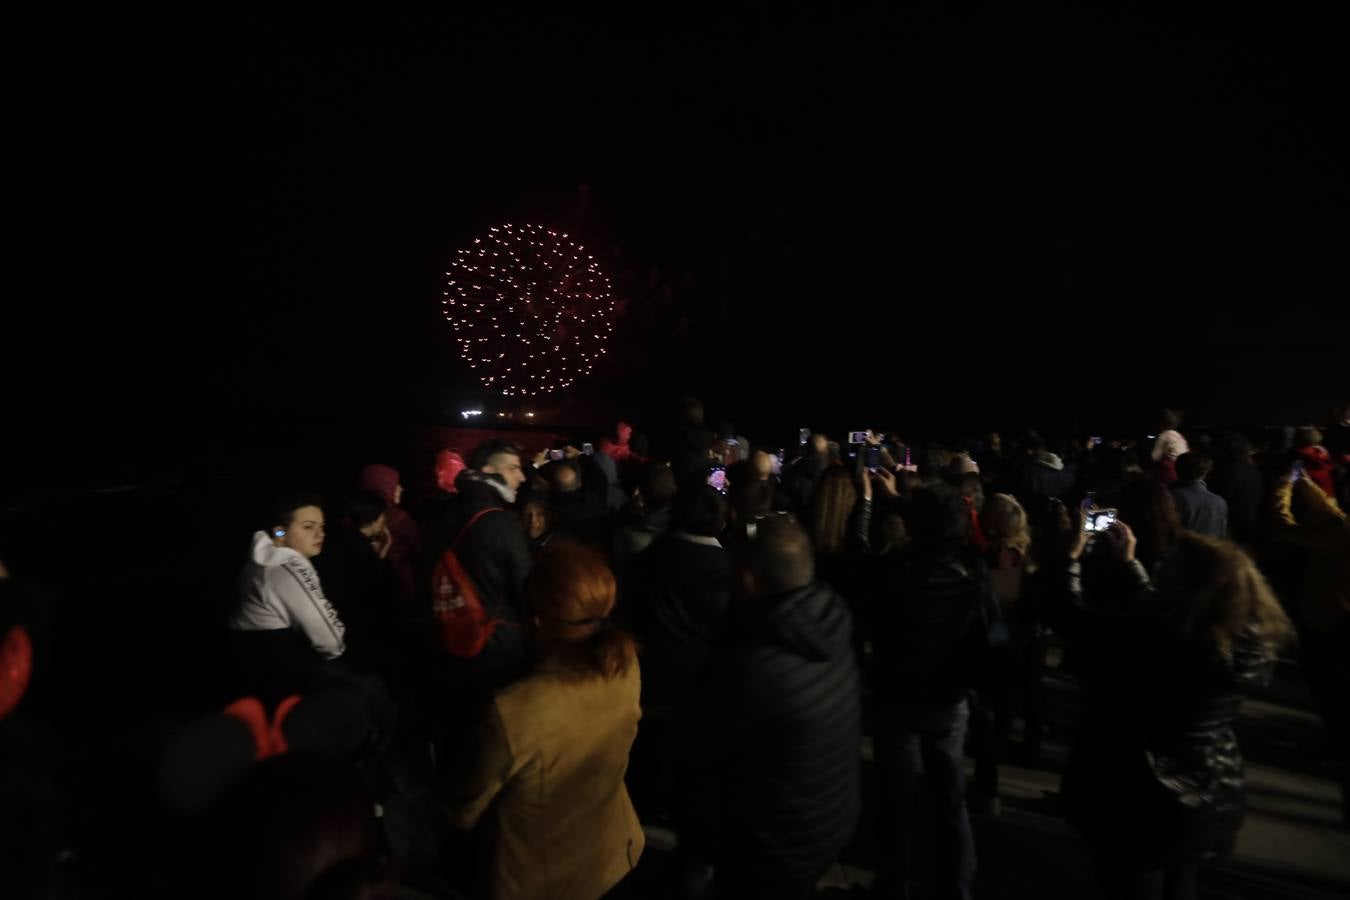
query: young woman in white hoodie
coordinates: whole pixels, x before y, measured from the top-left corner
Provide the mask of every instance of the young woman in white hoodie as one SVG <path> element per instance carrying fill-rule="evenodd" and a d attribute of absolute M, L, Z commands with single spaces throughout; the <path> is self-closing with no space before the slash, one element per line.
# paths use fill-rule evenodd
<path fill-rule="evenodd" d="M 239 601 L 229 619 L 229 627 L 236 633 L 237 659 L 246 684 L 240 686 L 263 695 L 282 696 L 291 691 L 301 691 L 310 684 L 315 670 L 323 661 L 336 659 L 345 653 L 345 625 L 325 596 L 311 559 L 322 551 L 324 538 L 324 515 L 317 497 L 295 494 L 280 498 L 271 510 L 269 529 L 254 534 L 250 558 L 238 578 Z"/>

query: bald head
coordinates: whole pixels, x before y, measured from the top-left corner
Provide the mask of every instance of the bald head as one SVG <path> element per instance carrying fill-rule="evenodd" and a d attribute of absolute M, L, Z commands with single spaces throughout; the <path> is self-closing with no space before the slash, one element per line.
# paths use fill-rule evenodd
<path fill-rule="evenodd" d="M 574 492 L 580 488 L 580 477 L 578 471 L 570 465 L 559 465 L 554 474 L 553 485 L 555 490 L 560 493 L 569 493 Z"/>
<path fill-rule="evenodd" d="M 767 597 L 792 591 L 809 585 L 814 579 L 814 557 L 812 545 L 806 533 L 794 520 L 787 516 L 769 516 L 758 521 L 755 536 L 748 546 L 748 562 L 756 596 Z"/>
<path fill-rule="evenodd" d="M 772 473 L 772 457 L 766 451 L 758 450 L 753 453 L 750 461 L 752 470 L 755 478 L 762 481 L 769 479 Z"/>

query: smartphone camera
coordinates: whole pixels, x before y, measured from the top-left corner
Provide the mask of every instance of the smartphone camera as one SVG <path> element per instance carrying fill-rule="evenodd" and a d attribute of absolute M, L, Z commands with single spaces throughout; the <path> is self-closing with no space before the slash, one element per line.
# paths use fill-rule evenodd
<path fill-rule="evenodd" d="M 565 452 L 561 449 L 548 450 L 548 459 L 552 461 L 562 461 L 565 457 Z"/>
<path fill-rule="evenodd" d="M 866 449 L 864 456 L 864 464 L 870 472 L 875 472 L 882 466 L 882 455 L 881 448 L 873 446 Z"/>
<path fill-rule="evenodd" d="M 727 494 L 727 484 L 726 471 L 724 466 L 718 465 L 712 467 L 707 478 L 707 484 L 723 495 Z"/>
<path fill-rule="evenodd" d="M 805 446 L 810 441 L 811 432 L 809 428 L 801 428 L 799 431 L 799 444 Z"/>
<path fill-rule="evenodd" d="M 853 431 L 849 433 L 848 443 L 853 444 L 864 444 L 871 433 L 870 431 Z"/>
<path fill-rule="evenodd" d="M 593 455 L 594 451 L 592 443 L 587 442 L 582 444 L 582 453 L 589 456 Z"/>
<path fill-rule="evenodd" d="M 1113 509 L 1096 509 L 1086 514 L 1084 520 L 1084 532 L 1095 534 L 1107 531 L 1116 521 L 1117 510 Z"/>

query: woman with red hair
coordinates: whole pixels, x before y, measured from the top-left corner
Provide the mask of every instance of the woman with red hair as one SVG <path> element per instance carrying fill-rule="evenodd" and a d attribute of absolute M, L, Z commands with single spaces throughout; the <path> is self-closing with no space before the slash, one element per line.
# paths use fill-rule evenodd
<path fill-rule="evenodd" d="M 530 675 L 495 695 L 479 731 L 475 763 L 446 800 L 447 812 L 458 827 L 470 829 L 491 806 L 495 820 L 495 849 L 490 875 L 491 897 L 587 900 L 618 895 L 644 847 L 644 834 L 623 782 L 639 717 L 640 676 L 634 640 L 610 621 L 616 593 L 615 578 L 601 555 L 580 545 L 554 542 L 541 553 L 530 574 L 526 592 L 534 614 L 538 659 Z"/>

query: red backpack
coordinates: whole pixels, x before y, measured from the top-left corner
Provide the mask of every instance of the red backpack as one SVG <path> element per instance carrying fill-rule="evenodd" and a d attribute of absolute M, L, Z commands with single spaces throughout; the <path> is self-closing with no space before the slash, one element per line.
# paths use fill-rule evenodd
<path fill-rule="evenodd" d="M 472 526 L 488 513 L 505 511 L 499 508 L 490 508 L 479 511 L 471 518 L 438 563 L 432 576 L 433 615 L 439 629 L 442 648 L 449 654 L 466 659 L 476 657 L 486 644 L 499 624 L 506 624 L 504 620 L 488 618 L 471 579 L 456 556 L 456 548 Z"/>

